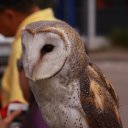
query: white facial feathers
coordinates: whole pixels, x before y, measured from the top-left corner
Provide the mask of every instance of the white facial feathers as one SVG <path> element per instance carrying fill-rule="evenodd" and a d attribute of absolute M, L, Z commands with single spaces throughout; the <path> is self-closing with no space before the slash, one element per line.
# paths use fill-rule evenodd
<path fill-rule="evenodd" d="M 61 70 L 61 69 L 65 63 L 68 53 L 65 44 L 64 40 L 62 40 L 60 36 L 55 33 L 49 32 L 43 32 L 37 33 L 33 35 L 27 31 L 25 30 L 24 29 L 22 36 L 22 40 L 23 56 L 24 66 L 26 73 L 27 77 L 33 80 L 37 80 L 49 78 L 51 77 Z"/>

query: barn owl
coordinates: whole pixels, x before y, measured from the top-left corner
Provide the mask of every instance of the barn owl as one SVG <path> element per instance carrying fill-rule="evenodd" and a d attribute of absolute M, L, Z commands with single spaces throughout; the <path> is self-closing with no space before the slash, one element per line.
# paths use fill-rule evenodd
<path fill-rule="evenodd" d="M 122 124 L 120 118 L 119 112 L 118 99 L 116 94 L 112 86 L 108 80 L 104 76 L 100 70 L 97 66 L 91 63 L 90 59 L 86 53 L 84 46 L 81 40 L 79 35 L 72 27 L 65 23 L 61 21 L 37 21 L 39 22 L 32 23 L 26 26 L 22 32 L 22 51 L 23 49 L 22 58 L 23 64 L 26 76 L 30 81 L 30 86 L 43 116 L 49 128 L 122 128 Z"/>

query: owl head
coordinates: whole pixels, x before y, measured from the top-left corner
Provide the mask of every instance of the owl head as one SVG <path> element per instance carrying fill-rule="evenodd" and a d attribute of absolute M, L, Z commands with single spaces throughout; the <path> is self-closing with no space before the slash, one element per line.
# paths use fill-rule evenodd
<path fill-rule="evenodd" d="M 48 79 L 55 76 L 60 73 L 67 71 L 71 71 L 78 75 L 86 64 L 86 59 L 87 59 L 84 47 L 84 45 L 81 40 L 79 34 L 71 27 L 67 24 L 63 22 L 59 21 L 39 21 L 30 24 L 25 27 L 22 32 L 21 43 L 22 41 L 22 55 L 23 65 L 25 70 L 26 76 L 30 79 L 34 81 L 45 79 Z"/>

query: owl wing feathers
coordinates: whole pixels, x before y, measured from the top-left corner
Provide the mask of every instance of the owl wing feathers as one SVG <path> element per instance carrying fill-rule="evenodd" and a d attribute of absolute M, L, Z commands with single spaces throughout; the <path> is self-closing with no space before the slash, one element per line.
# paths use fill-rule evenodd
<path fill-rule="evenodd" d="M 106 78 L 102 72 L 95 64 L 89 63 L 89 68 L 88 66 L 89 70 L 90 73 L 89 73 L 92 79 L 95 79 L 96 82 L 96 78 L 98 82 L 99 80 L 98 84 L 99 82 L 99 86 L 106 88 L 107 92 L 108 90 L 110 94 L 118 107 L 119 107 L 119 100 L 117 95 L 116 92 L 115 92 L 113 87 L 112 86 L 111 82 Z M 93 70 L 93 72 L 91 71 Z M 92 67 L 92 70 L 91 69 Z"/>
<path fill-rule="evenodd" d="M 82 107 L 85 113 L 86 117 L 86 119 L 90 127 L 91 128 L 122 128 L 122 126 L 119 115 L 118 108 L 118 98 L 111 84 L 105 77 L 97 66 L 93 64 L 89 63 L 87 70 L 88 71 L 84 73 L 82 78 L 80 81 L 80 88 L 81 92 L 80 95 Z"/>

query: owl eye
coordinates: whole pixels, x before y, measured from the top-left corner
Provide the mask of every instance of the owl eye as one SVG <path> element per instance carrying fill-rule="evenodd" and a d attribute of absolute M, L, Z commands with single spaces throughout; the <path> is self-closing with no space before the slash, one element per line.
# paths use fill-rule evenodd
<path fill-rule="evenodd" d="M 48 44 L 44 46 L 43 47 L 41 50 L 41 54 L 43 54 L 51 52 L 54 48 L 54 46 L 50 44 Z"/>

